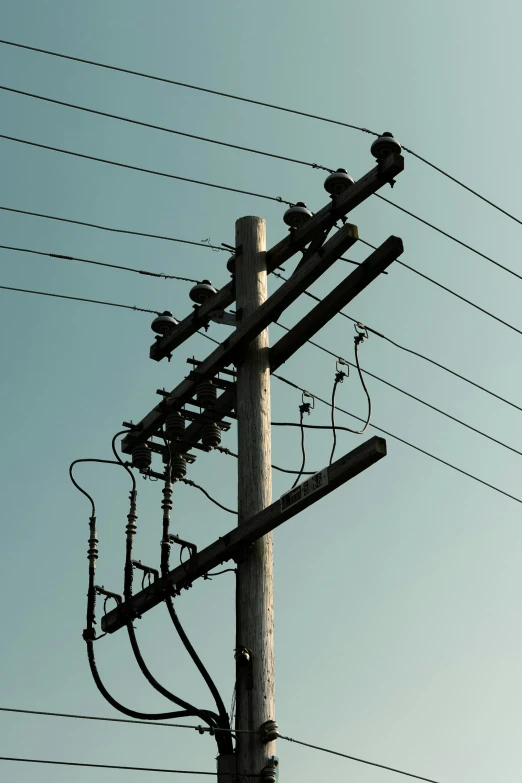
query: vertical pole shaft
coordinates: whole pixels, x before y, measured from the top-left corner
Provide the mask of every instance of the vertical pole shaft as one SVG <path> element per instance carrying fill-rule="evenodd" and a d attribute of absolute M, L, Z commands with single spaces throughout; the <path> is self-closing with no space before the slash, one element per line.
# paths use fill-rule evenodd
<path fill-rule="evenodd" d="M 254 734 L 239 734 L 237 740 L 239 774 L 259 774 L 269 758 L 275 754 L 275 742 L 262 744 L 259 732 L 261 724 L 268 720 L 274 720 L 274 639 L 272 533 L 258 540 L 246 553 L 238 564 L 236 588 L 236 697 L 237 707 L 236 728 L 252 730 Z M 270 394 L 270 378 L 268 332 L 266 328 L 249 346 L 237 369 L 238 483 L 238 517 L 240 526 L 272 502 Z M 266 222 L 258 217 L 243 217 L 236 222 L 236 302 L 240 322 L 251 315 L 267 298 L 266 248 Z"/>

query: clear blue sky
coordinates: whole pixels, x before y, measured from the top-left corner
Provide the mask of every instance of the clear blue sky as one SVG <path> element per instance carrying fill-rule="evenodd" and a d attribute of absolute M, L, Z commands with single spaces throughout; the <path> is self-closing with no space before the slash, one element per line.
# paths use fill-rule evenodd
<path fill-rule="evenodd" d="M 275 533 L 277 719 L 282 733 L 447 782 L 519 783 L 521 764 L 522 681 L 520 616 L 522 525 L 519 504 L 390 439 L 388 458 Z M 17 0 L 0 8 L 2 37 L 308 111 L 381 131 L 392 130 L 402 142 L 517 214 L 522 213 L 518 186 L 520 11 L 513 2 L 325 2 L 217 2 Z M 146 314 L 1 291 L 2 516 L 0 706 L 112 715 L 90 679 L 81 632 L 84 627 L 88 506 L 66 477 L 70 460 L 84 456 L 109 457 L 110 438 L 124 420 L 141 418 L 155 403 L 157 387 L 174 387 L 187 371 L 187 356 L 205 357 L 209 344 L 197 336 L 178 350 L 170 364 L 149 361 L 150 317 Z M 136 118 L 363 174 L 372 167 L 369 136 L 347 129 L 0 45 L 2 84 Z M 281 205 L 93 163 L 0 140 L 2 205 L 198 241 L 233 242 L 235 220 L 246 213 L 267 217 L 269 245 L 285 235 Z M 1 92 L 2 133 L 292 200 L 304 200 L 315 211 L 326 202 L 321 172 L 119 123 Z M 520 336 L 397 266 L 360 296 L 348 312 L 395 340 L 428 355 L 520 403 Z M 98 724 L 5 714 L 0 717 L 0 755 L 213 770 L 214 740 L 176 729 Z M 393 233 L 404 238 L 405 261 L 521 328 L 519 281 L 374 198 L 351 216 L 364 239 L 377 244 Z M 225 253 L 132 237 L 1 212 L 2 243 L 226 283 Z M 521 498 L 520 458 L 370 379 L 376 423 Z M 517 270 L 521 228 L 408 155 L 405 172 L 386 195 Z M 188 314 L 188 285 L 0 250 L 1 283 Z M 519 445 L 521 414 L 372 336 L 361 352 L 364 367 L 512 445 Z M 178 601 L 179 614 L 229 703 L 233 682 L 233 580 L 230 574 L 199 584 Z M 99 583 L 121 591 L 127 481 L 116 469 L 80 467 L 77 475 L 97 497 L 100 528 Z M 183 696 L 202 703 L 209 700 L 160 606 L 137 625 L 152 671 Z M 311 783 L 319 777 L 371 783 L 401 778 L 280 741 L 278 749 L 284 783 Z M 163 700 L 142 682 L 123 634 L 99 642 L 100 671 L 117 697 L 141 711 L 163 709 Z M 174 531 L 204 546 L 235 523 L 195 491 L 176 487 Z M 25 783 L 155 781 L 158 775 L 2 763 L 3 778 Z M 336 362 L 309 346 L 283 368 L 282 374 L 322 397 L 330 396 Z M 236 504 L 235 461 L 216 454 L 200 456 L 190 475 L 228 506 Z M 156 564 L 160 534 L 160 499 L 157 485 L 140 481 L 138 557 Z M 274 462 L 296 468 L 300 457 L 298 430 L 274 431 Z M 317 338 L 348 358 L 354 341 L 350 323 L 337 317 Z M 300 395 L 275 380 L 272 385 L 274 417 L 297 420 Z M 329 433 L 310 433 L 306 440 L 311 469 L 326 465 L 331 442 Z M 364 416 L 364 396 L 354 375 L 338 389 L 338 403 Z M 347 270 L 338 265 L 314 289 L 324 295 Z M 309 423 L 328 423 L 328 410 L 318 405 Z M 361 439 L 340 433 L 339 454 Z M 281 319 L 290 325 L 308 304 L 302 302 Z M 289 488 L 286 477 L 274 475 L 274 496 Z M 232 431 L 223 445 L 235 446 Z M 351 256 L 365 258 L 362 245 Z"/>

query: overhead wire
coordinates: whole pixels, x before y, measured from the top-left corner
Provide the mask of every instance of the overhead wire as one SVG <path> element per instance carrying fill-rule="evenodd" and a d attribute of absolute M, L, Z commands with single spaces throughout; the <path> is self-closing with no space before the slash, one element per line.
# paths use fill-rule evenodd
<path fill-rule="evenodd" d="M 191 480 L 186 478 L 182 478 L 178 480 L 180 480 L 185 484 L 196 488 L 202 492 L 210 501 L 223 510 L 231 514 L 237 515 L 238 512 L 225 506 L 213 498 L 203 487 Z"/>
<path fill-rule="evenodd" d="M 500 401 L 522 412 L 522 407 L 513 402 L 455 371 L 439 362 L 421 353 L 402 345 L 389 337 L 364 323 L 364 327 L 369 332 L 386 341 L 398 349 L 415 356 L 435 366 Z M 363 324 L 357 319 L 352 317 L 341 309 L 337 314 L 349 320 L 355 324 Z M 320 298 L 309 291 L 304 291 L 304 295 L 317 302 L 322 302 Z M 277 277 L 285 281 L 288 280 L 280 273 L 276 271 L 272 273 Z M 276 324 L 287 331 L 290 331 L 284 325 L 277 321 Z M 315 345 L 323 350 L 323 347 L 309 340 L 310 344 Z M 330 352 L 333 357 L 338 359 L 337 354 Z"/>
<path fill-rule="evenodd" d="M 316 471 L 299 471 L 286 469 L 272 464 L 271 468 L 279 472 L 290 474 L 311 475 L 315 475 Z M 234 457 L 237 459 L 238 455 L 227 448 L 218 446 L 217 445 L 216 450 L 226 455 Z"/>
<path fill-rule="evenodd" d="M 89 59 L 65 54 L 4 39 L 0 39 L 1 44 L 66 60 L 89 65 L 103 69 L 135 76 L 149 80 L 172 85 L 245 103 L 275 110 L 294 115 L 316 120 L 330 124 L 351 129 L 376 137 L 381 134 L 365 127 L 275 104 L 208 88 L 131 69 L 112 65 Z M 506 216 L 522 226 L 522 221 L 512 214 L 440 167 L 431 162 L 408 146 L 403 145 L 402 149 L 414 157 Z"/>
<path fill-rule="evenodd" d="M 142 275 L 172 280 L 194 283 L 200 282 L 195 279 L 174 275 L 138 269 L 131 267 L 92 260 L 74 256 L 47 252 L 43 251 L 0 244 L 0 249 L 8 250 L 53 258 L 78 262 L 125 271 L 136 273 Z"/>
<path fill-rule="evenodd" d="M 153 175 L 216 189 L 255 197 L 293 206 L 293 202 L 288 201 L 280 197 L 275 197 L 219 184 L 202 181 L 152 169 L 150 169 L 82 153 L 11 136 L 4 134 L 0 134 L 0 139 L 6 140 L 75 157 L 105 164 L 125 169 Z"/>
<path fill-rule="evenodd" d="M 300 427 L 301 437 L 301 445 L 302 461 L 300 470 L 293 483 L 290 489 L 292 489 L 298 484 L 300 479 L 303 474 L 306 462 L 305 435 L 304 427 L 303 422 L 303 418 L 305 410 L 303 405 L 301 405 L 299 410 L 300 414 L 300 419 L 299 424 L 294 425 Z"/>
<path fill-rule="evenodd" d="M 178 728 L 194 730 L 201 734 L 210 733 L 213 731 L 207 727 L 191 725 L 130 720 L 119 718 L 110 718 L 77 714 L 62 713 L 20 709 L 0 707 L 0 712 L 29 714 L 33 715 L 106 722 L 126 723 L 156 727 Z M 384 765 L 340 752 L 307 743 L 285 735 L 278 735 L 279 739 L 313 749 L 342 757 L 360 763 L 381 768 L 431 783 L 437 783 L 436 781 Z M 258 734 L 255 730 L 229 729 L 229 733 Z M 227 569 L 224 571 L 235 571 L 235 569 Z"/>
<path fill-rule="evenodd" d="M 187 138 L 267 157 L 326 171 L 330 173 L 334 170 L 321 165 L 275 153 L 264 151 L 218 140 L 139 120 L 79 105 L 10 87 L 0 84 L 0 90 L 28 97 L 61 106 L 139 126 Z"/>
<path fill-rule="evenodd" d="M 98 224 L 50 215 L 42 213 L 3 206 L 0 206 L 0 210 L 8 212 L 20 214 L 82 226 L 109 232 L 154 239 L 189 245 L 219 251 L 231 252 L 224 247 L 209 244 L 203 241 L 198 242 L 190 240 L 132 230 L 116 228 Z"/>
<path fill-rule="evenodd" d="M 398 386 L 367 370 L 361 370 L 361 372 L 391 388 L 465 428 L 522 457 L 522 451 L 473 426 L 406 390 Z M 337 360 L 341 359 L 348 365 L 357 369 L 357 365 L 345 359 L 326 347 L 309 338 L 306 342 Z M 276 325 L 288 332 L 290 329 L 277 320 Z M 354 434 L 362 434 L 362 432 L 345 428 L 345 430 Z M 333 431 L 335 436 L 335 425 Z"/>
<path fill-rule="evenodd" d="M 102 769 L 106 769 L 160 773 L 198 775 L 203 776 L 216 776 L 218 772 L 157 768 L 123 765 L 100 764 L 89 762 L 77 762 L 53 760 L 0 756 L 0 761 L 20 762 L 38 764 L 67 766 Z M 244 773 L 246 777 L 259 777 L 259 775 L 249 775 Z"/>
<path fill-rule="evenodd" d="M 474 475 L 433 454 L 422 448 L 381 427 L 371 423 L 369 426 L 378 431 L 440 463 L 473 480 L 522 505 L 522 499 L 521 499 Z M 304 388 L 277 373 L 273 373 L 272 376 L 292 387 L 303 392 Z M 360 417 L 355 415 L 337 405 L 336 410 L 360 421 L 365 421 Z M 329 407 L 330 403 L 322 398 L 314 394 L 315 399 Z M 330 429 L 330 426 L 304 425 L 309 428 Z M 294 422 L 289 426 L 296 426 Z"/>
<path fill-rule="evenodd" d="M 91 299 L 82 297 L 78 297 L 34 290 L 1 285 L 0 284 L 0 289 L 3 290 L 18 292 L 50 297 L 96 304 L 148 313 L 159 315 L 161 315 L 161 311 L 152 310 L 123 304 Z"/>

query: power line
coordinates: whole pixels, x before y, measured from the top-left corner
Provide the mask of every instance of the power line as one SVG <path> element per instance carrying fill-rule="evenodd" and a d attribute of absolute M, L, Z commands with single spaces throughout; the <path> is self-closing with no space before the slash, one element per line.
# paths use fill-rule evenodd
<path fill-rule="evenodd" d="M 229 252 L 226 248 L 209 244 L 162 235 L 117 228 L 66 218 L 30 211 L 2 206 L 0 206 L 0 210 L 3 211 L 37 217 L 96 229 L 109 232 L 149 238 L 190 245 L 209 249 Z"/>
<path fill-rule="evenodd" d="M 8 46 L 44 54 L 71 61 L 90 65 L 104 69 L 136 76 L 150 80 L 173 85 L 246 103 L 272 109 L 286 113 L 304 117 L 351 129 L 377 137 L 381 134 L 367 128 L 318 115 L 278 105 L 195 85 L 126 68 L 110 65 L 104 63 L 18 43 L 11 41 L 0 39 L 0 43 Z M 522 226 L 522 221 L 511 213 L 496 204 L 441 168 L 431 162 L 407 146 L 403 145 L 403 150 L 416 158 L 506 216 Z"/>
<path fill-rule="evenodd" d="M 286 204 L 293 206 L 293 202 L 287 201 L 279 197 L 274 197 L 231 187 L 197 180 L 169 173 L 123 163 L 99 157 L 60 148 L 2 134 L 0 134 L 0 138 L 11 141 L 50 151 L 53 151 L 79 158 L 102 163 L 113 166 L 125 169 L 190 183 L 224 191 L 232 192 L 244 195 L 248 195 L 263 199 Z"/>
<path fill-rule="evenodd" d="M 5 290 L 26 293 L 63 299 L 99 304 L 107 306 L 115 307 L 148 313 L 159 315 L 161 315 L 161 311 L 156 311 L 128 305 L 85 298 L 33 290 L 0 285 L 0 289 Z"/>
<path fill-rule="evenodd" d="M 118 265 L 67 255 L 52 253 L 25 248 L 4 245 L 0 245 L 0 249 L 15 251 L 65 260 L 75 261 L 98 266 L 137 273 L 137 274 L 172 280 L 194 283 L 198 283 L 198 280 L 174 275 L 170 275 L 163 273 L 154 272 Z"/>
<path fill-rule="evenodd" d="M 405 390 L 367 370 L 359 370 L 359 371 L 397 391 L 454 422 L 475 433 L 522 457 L 522 451 L 515 448 L 454 416 Z M 327 354 L 336 359 L 341 359 L 354 369 L 358 369 L 356 364 L 345 359 L 324 346 L 310 339 L 307 342 Z M 275 322 L 278 326 L 288 332 L 290 329 L 279 322 Z M 333 404 L 332 409 L 336 407 Z M 335 431 L 335 425 L 332 429 Z M 362 434 L 358 432 L 354 434 Z"/>
<path fill-rule="evenodd" d="M 300 741 L 287 736 L 279 735 L 279 738 L 284 740 L 330 754 L 336 755 L 356 762 L 390 771 L 412 778 L 430 783 L 439 783 L 432 779 L 421 776 L 381 764 L 369 761 L 340 752 L 328 749 Z"/>
<path fill-rule="evenodd" d="M 338 314 L 355 324 L 359 324 L 365 328 L 369 332 L 386 341 L 398 349 L 415 356 L 439 368 L 498 400 L 522 412 L 522 407 L 466 377 L 460 374 L 437 361 L 425 355 L 410 348 L 403 346 L 384 334 L 361 322 L 341 310 Z M 304 294 L 315 301 L 320 302 L 320 298 L 306 290 Z M 277 277 L 285 281 L 288 279 L 276 271 L 272 273 Z M 280 323 L 276 322 L 282 329 L 289 330 Z M 308 340 L 311 344 L 315 344 L 312 340 Z M 338 358 L 336 354 L 334 358 Z"/>
<path fill-rule="evenodd" d="M 522 335 L 522 331 L 516 327 L 473 302 L 455 291 L 416 269 L 400 259 L 396 259 L 396 263 L 413 273 L 419 276 L 448 293 L 479 311 L 510 329 Z M 360 242 L 373 249 L 378 249 L 374 245 L 360 238 L 359 239 Z"/>
<path fill-rule="evenodd" d="M 486 260 L 519 279 L 522 280 L 522 275 L 521 275 L 473 247 L 419 216 L 405 208 L 377 193 L 373 194 L 381 200 L 410 216 L 435 231 Z"/>
<path fill-rule="evenodd" d="M 0 712 L 17 713 L 42 716 L 95 721 L 113 722 L 134 724 L 145 725 L 151 727 L 162 727 L 191 729 L 203 733 L 209 730 L 207 727 L 196 726 L 192 725 L 173 723 L 168 723 L 155 721 L 135 720 L 85 715 L 21 709 L 14 708 L 0 707 Z"/>
<path fill-rule="evenodd" d="M 294 163 L 323 171 L 332 172 L 332 169 L 322 165 L 273 153 L 230 143 L 181 131 L 174 129 L 106 112 L 13 88 L 0 84 L 0 90 L 9 92 L 96 115 L 163 132 L 204 142 L 263 156 Z M 379 194 L 374 194 L 378 198 L 415 219 L 454 242 L 467 249 L 521 280 L 522 276 L 504 265 L 419 216 L 407 209 Z"/>
<path fill-rule="evenodd" d="M 74 762 L 25 758 L 0 756 L 0 760 L 7 761 L 39 764 L 68 766 L 79 767 L 133 771 L 142 771 L 160 773 L 197 775 L 204 776 L 216 776 L 217 772 L 155 768 L 131 766 L 119 765 L 99 764 L 87 762 Z M 259 777 L 259 775 L 246 774 L 245 777 Z"/>
<path fill-rule="evenodd" d="M 2 85 L 0 85 L 0 90 L 13 93 L 69 108 L 143 127 L 187 138 L 251 153 L 284 161 L 298 164 L 317 169 L 323 170 L 331 173 L 333 170 L 324 166 L 306 161 L 226 142 L 185 132 L 170 128 L 126 117 L 55 99 Z"/>
<path fill-rule="evenodd" d="M 210 501 L 223 510 L 229 513 L 236 515 L 238 514 L 237 510 L 230 509 L 222 504 L 216 500 L 202 487 L 193 481 L 182 477 L 181 481 L 189 486 L 194 487 L 201 491 Z"/>
<path fill-rule="evenodd" d="M 310 475 L 315 475 L 318 471 L 299 471 L 286 469 L 272 464 L 271 468 L 277 471 L 289 474 Z M 227 448 L 218 446 L 217 445 L 216 450 L 226 455 L 234 457 L 237 459 L 238 455 Z"/>
<path fill-rule="evenodd" d="M 522 500 L 462 469 L 408 441 L 374 424 L 370 424 L 369 426 L 421 453 L 448 467 L 509 498 L 522 505 Z M 297 384 L 273 372 L 272 376 L 292 387 L 302 392 L 306 390 Z M 363 419 L 347 411 L 339 406 L 335 406 L 337 410 L 363 423 Z M 330 403 L 318 396 L 314 394 L 315 399 L 329 407 Z"/>

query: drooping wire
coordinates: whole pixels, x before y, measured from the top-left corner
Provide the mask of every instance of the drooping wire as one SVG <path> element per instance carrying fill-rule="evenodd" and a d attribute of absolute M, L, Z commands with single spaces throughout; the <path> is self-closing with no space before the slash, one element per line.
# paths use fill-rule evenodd
<path fill-rule="evenodd" d="M 196 488 L 202 492 L 210 501 L 223 510 L 231 514 L 236 515 L 238 514 L 237 510 L 230 509 L 222 504 L 216 500 L 202 487 L 193 481 L 185 478 L 179 479 L 185 484 L 192 487 Z"/>
<path fill-rule="evenodd" d="M 172 597 L 167 591 L 165 597 L 165 602 L 170 618 L 181 641 L 210 691 L 217 707 L 219 716 L 218 726 L 226 730 L 230 728 L 229 717 L 218 689 L 208 671 L 190 641 L 178 617 Z M 170 546 L 169 534 L 172 490 L 171 470 L 172 460 L 172 454 L 170 442 L 163 431 L 163 436 L 168 456 L 165 471 L 165 483 L 163 491 L 163 530 L 161 550 L 161 574 L 163 579 L 167 579 L 169 568 Z M 231 753 L 233 749 L 231 738 L 226 732 L 216 734 L 216 740 L 221 753 Z"/>
<path fill-rule="evenodd" d="M 300 479 L 303 474 L 306 462 L 305 434 L 303 423 L 303 418 L 305 412 L 309 413 L 310 407 L 310 403 L 302 403 L 299 407 L 300 421 L 296 426 L 300 426 L 301 438 L 301 445 L 302 461 L 300 470 L 293 483 L 290 489 L 292 489 L 298 484 Z"/>
<path fill-rule="evenodd" d="M 414 444 L 374 424 L 370 423 L 370 427 L 398 441 L 424 455 L 489 488 L 518 503 L 522 504 L 522 499 L 521 499 L 466 471 Z M 283 382 L 291 387 L 304 392 L 303 387 L 276 373 L 272 373 L 272 376 Z M 363 419 L 336 405 L 336 410 L 362 422 Z M 315 399 L 329 407 L 331 403 L 314 394 Z M 317 429 L 330 429 L 330 426 L 326 426 L 304 425 L 305 427 Z M 297 426 L 294 421 L 290 423 L 282 423 L 281 426 Z M 337 424 L 337 429 L 341 429 Z"/>
<path fill-rule="evenodd" d="M 105 164 L 125 169 L 190 183 L 211 188 L 255 197 L 286 204 L 293 206 L 293 202 L 288 201 L 279 197 L 275 197 L 231 187 L 185 177 L 156 170 L 140 167 L 103 158 L 73 151 L 2 134 L 0 134 L 0 138 L 6 140 L 75 157 Z"/>
<path fill-rule="evenodd" d="M 87 227 L 109 232 L 154 239 L 190 245 L 202 248 L 210 249 L 216 251 L 223 251 L 228 252 L 225 247 L 211 245 L 204 242 L 199 242 L 172 237 L 168 236 L 111 227 L 98 224 L 66 218 L 25 210 L 8 207 L 4 206 L 0 206 L 0 210 L 8 212 L 47 219 L 65 223 Z"/>
<path fill-rule="evenodd" d="M 131 617 L 126 624 L 130 644 L 137 663 L 142 673 L 152 687 L 170 701 L 204 720 L 212 727 L 217 726 L 218 716 L 209 711 L 197 708 L 174 694 L 163 686 L 152 674 L 147 666 L 140 650 Z M 132 553 L 133 539 L 136 529 L 136 483 L 134 475 L 126 463 L 122 461 L 115 444 L 118 437 L 128 434 L 130 430 L 122 430 L 114 435 L 111 444 L 112 450 L 119 463 L 128 473 L 132 481 L 131 501 L 127 527 L 124 587 L 125 600 L 130 601 L 132 597 L 133 572 Z"/>
<path fill-rule="evenodd" d="M 337 440 L 337 437 L 335 425 L 335 401 L 337 386 L 344 381 L 344 378 L 347 377 L 347 373 L 345 373 L 341 370 L 337 369 L 335 376 L 332 393 L 331 414 L 331 421 L 333 440 L 329 463 L 330 466 L 332 464 L 335 452 Z M 348 369 L 349 365 L 347 365 Z"/>
<path fill-rule="evenodd" d="M 367 331 L 385 340 L 398 349 L 411 354 L 431 364 L 506 404 L 522 412 L 522 407 L 449 368 L 437 361 L 419 352 L 415 351 L 400 344 L 384 334 L 365 324 L 364 325 L 357 319 L 340 310 L 336 315 L 342 316 L 355 324 L 359 324 L 364 327 Z M 308 340 L 309 343 L 337 358 L 335 354 L 312 340 Z M 309 291 L 304 291 L 304 295 L 317 302 L 322 302 L 320 298 Z M 285 281 L 288 279 L 276 271 L 272 273 L 277 277 Z M 274 322 L 285 331 L 289 331 L 289 328 L 285 326 L 279 321 Z M 383 381 L 378 376 L 372 375 L 375 379 Z M 371 375 L 368 371 L 364 371 L 366 374 Z"/>
<path fill-rule="evenodd" d="M 317 471 L 299 471 L 286 469 L 272 464 L 271 466 L 274 470 L 285 473 L 290 474 L 310 475 L 314 475 Z M 235 457 L 237 460 L 238 455 L 227 448 L 218 446 L 217 445 L 216 450 L 229 456 Z"/>
<path fill-rule="evenodd" d="M 162 273 L 154 272 L 118 265 L 67 255 L 52 253 L 31 249 L 4 245 L 0 245 L 0 249 L 10 250 L 20 252 L 59 259 L 73 261 L 125 271 L 132 272 L 142 275 L 172 280 L 194 283 L 200 282 L 195 279 Z"/>
<path fill-rule="evenodd" d="M 286 113 L 304 117 L 347 128 L 377 137 L 379 133 L 365 127 L 352 124 L 279 105 L 240 96 L 195 85 L 126 68 L 111 65 L 97 61 L 91 60 L 14 42 L 0 39 L 0 43 L 9 46 L 39 53 L 112 71 L 136 76 L 150 80 L 173 85 L 250 104 L 272 109 Z M 425 158 L 404 144 L 402 149 L 487 204 L 522 226 L 522 221 L 511 213 L 499 206 L 470 187 L 460 180 Z"/>
<path fill-rule="evenodd" d="M 69 468 L 69 474 L 73 484 L 90 502 L 92 511 L 89 523 L 90 532 L 88 557 L 89 561 L 89 576 L 87 610 L 87 627 L 84 632 L 90 669 L 97 688 L 109 704 L 122 713 L 139 720 L 166 720 L 179 717 L 187 717 L 197 714 L 192 710 L 187 710 L 147 714 L 130 709 L 121 704 L 106 690 L 98 671 L 94 651 L 94 643 L 97 639 L 95 629 L 95 612 L 97 592 L 94 581 L 95 576 L 96 562 L 98 556 L 96 522 L 96 509 L 94 500 L 90 494 L 78 484 L 73 475 L 73 469 L 79 462 L 100 462 L 104 464 L 116 464 L 119 468 L 121 461 L 90 459 L 80 459 L 72 462 Z"/>

